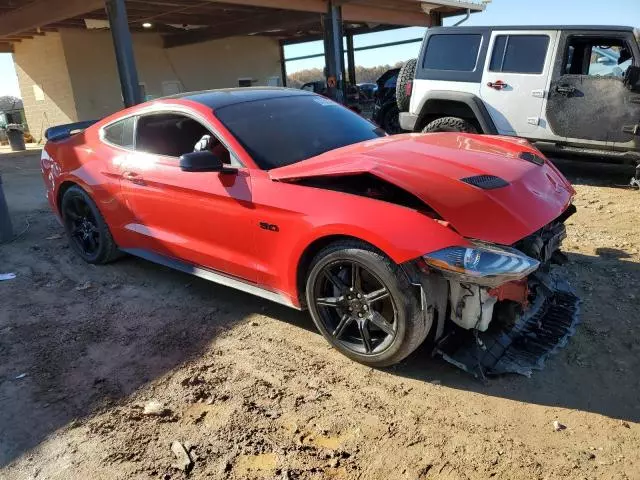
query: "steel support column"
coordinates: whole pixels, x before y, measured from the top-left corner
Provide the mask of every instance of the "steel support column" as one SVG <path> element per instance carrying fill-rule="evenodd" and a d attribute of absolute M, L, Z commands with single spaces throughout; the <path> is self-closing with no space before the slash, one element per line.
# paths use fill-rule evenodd
<path fill-rule="evenodd" d="M 346 37 L 347 49 L 348 71 L 348 79 L 350 84 L 355 85 L 357 82 L 356 75 L 355 54 L 353 38 L 353 33 L 347 33 Z"/>
<path fill-rule="evenodd" d="M 140 91 L 138 76 L 132 44 L 132 39 L 128 23 L 128 19 L 124 0 L 105 0 L 106 8 L 112 36 L 124 103 L 127 108 L 142 102 Z"/>
<path fill-rule="evenodd" d="M 341 103 L 345 103 L 344 63 L 343 29 L 342 22 L 341 7 L 332 1 L 328 1 L 329 6 L 327 14 L 323 16 L 323 27 L 326 65 L 325 70 L 327 81 L 327 93 L 329 97 Z"/>
<path fill-rule="evenodd" d="M 2 177 L 0 173 L 0 244 L 8 242 L 13 239 L 13 229 L 11 220 L 6 202 L 2 185 Z"/>
<path fill-rule="evenodd" d="M 284 49 L 284 43 L 281 41 L 279 46 L 280 54 L 281 73 L 282 81 L 282 85 L 283 87 L 287 87 L 287 72 L 285 56 Z"/>

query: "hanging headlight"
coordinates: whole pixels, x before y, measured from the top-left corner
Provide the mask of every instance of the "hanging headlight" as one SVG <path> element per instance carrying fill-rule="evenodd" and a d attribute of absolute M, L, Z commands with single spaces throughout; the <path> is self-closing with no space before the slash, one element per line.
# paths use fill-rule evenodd
<path fill-rule="evenodd" d="M 454 275 L 460 282 L 467 282 L 490 287 L 494 287 L 510 281 L 522 279 L 537 269 L 540 264 L 537 260 L 533 259 L 514 249 L 480 243 L 476 243 L 471 247 L 450 247 L 427 254 L 423 256 L 424 261 L 431 267 L 441 271 L 448 275 Z"/>

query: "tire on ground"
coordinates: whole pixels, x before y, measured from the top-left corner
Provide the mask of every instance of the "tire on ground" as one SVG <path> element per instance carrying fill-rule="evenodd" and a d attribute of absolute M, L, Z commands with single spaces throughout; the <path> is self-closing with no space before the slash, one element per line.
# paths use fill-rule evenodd
<path fill-rule="evenodd" d="M 389 258 L 372 246 L 364 242 L 355 240 L 346 240 L 336 242 L 326 247 L 315 256 L 306 279 L 306 300 L 313 320 L 317 328 L 329 343 L 342 354 L 353 360 L 375 368 L 386 367 L 396 364 L 408 356 L 424 342 L 431 328 L 431 324 L 422 311 L 416 290 L 403 270 Z M 323 267 L 337 260 L 356 261 L 375 274 L 389 291 L 397 309 L 397 332 L 392 344 L 376 355 L 366 355 L 357 353 L 342 346 L 324 326 L 314 302 L 314 284 L 322 273 Z"/>
<path fill-rule="evenodd" d="M 389 103 L 384 109 L 383 113 L 381 115 L 381 127 L 389 134 L 397 134 L 402 132 L 399 122 L 399 112 L 397 106 L 393 103 Z"/>
<path fill-rule="evenodd" d="M 422 131 L 423 133 L 446 132 L 478 133 L 477 128 L 470 122 L 464 119 L 456 117 L 441 117 L 427 124 Z"/>
<path fill-rule="evenodd" d="M 75 252 L 88 263 L 93 264 L 105 264 L 114 261 L 122 255 L 114 241 L 107 224 L 94 201 L 91 198 L 81 187 L 74 185 L 67 189 L 64 194 L 61 201 L 60 210 L 64 225 L 72 247 Z M 86 204 L 93 214 L 96 220 L 101 242 L 99 250 L 94 256 L 89 257 L 79 250 L 76 246 L 67 227 L 67 222 L 65 216 L 65 209 L 67 205 L 76 199 L 80 199 Z"/>
<path fill-rule="evenodd" d="M 398 79 L 396 85 L 396 100 L 400 112 L 405 112 L 409 110 L 410 104 L 410 95 L 407 95 L 407 91 L 406 88 L 408 83 L 414 80 L 417 62 L 417 59 L 410 59 L 402 67 L 398 75 Z"/>

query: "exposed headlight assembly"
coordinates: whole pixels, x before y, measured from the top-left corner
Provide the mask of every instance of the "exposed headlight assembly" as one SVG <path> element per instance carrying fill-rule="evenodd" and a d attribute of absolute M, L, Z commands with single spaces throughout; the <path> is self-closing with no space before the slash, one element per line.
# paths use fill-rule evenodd
<path fill-rule="evenodd" d="M 455 277 L 459 282 L 466 282 L 489 287 L 494 287 L 510 281 L 522 279 L 537 269 L 540 264 L 537 260 L 533 259 L 514 249 L 486 244 L 477 242 L 471 247 L 450 247 L 427 254 L 423 256 L 424 261 L 431 267 L 441 271 L 447 276 Z"/>

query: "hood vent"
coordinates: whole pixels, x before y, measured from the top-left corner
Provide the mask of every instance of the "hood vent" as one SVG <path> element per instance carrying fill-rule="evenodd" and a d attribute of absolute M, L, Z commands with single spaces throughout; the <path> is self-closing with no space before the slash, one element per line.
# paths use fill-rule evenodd
<path fill-rule="evenodd" d="M 461 181 L 479 188 L 487 190 L 495 189 L 504 187 L 509 185 L 509 183 L 503 179 L 499 177 L 491 175 L 479 175 L 471 177 L 463 178 L 462 177 Z"/>
<path fill-rule="evenodd" d="M 541 167 L 544 163 L 544 159 L 541 157 L 533 153 L 524 151 L 519 155 L 519 159 L 520 158 L 531 163 L 533 163 Z"/>

